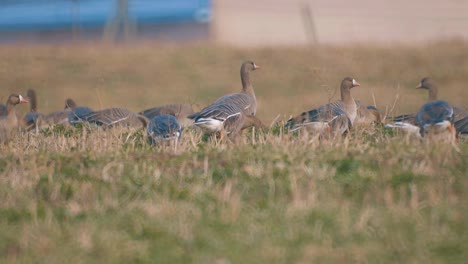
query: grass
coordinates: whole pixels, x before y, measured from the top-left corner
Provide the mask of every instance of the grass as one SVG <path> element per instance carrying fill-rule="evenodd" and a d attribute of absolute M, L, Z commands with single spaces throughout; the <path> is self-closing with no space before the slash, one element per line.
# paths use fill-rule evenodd
<path fill-rule="evenodd" d="M 142 131 L 116 130 L 106 131 L 56 127 L 33 134 L 23 134 L 0 148 L 0 259 L 2 263 L 103 263 L 266 263 L 341 263 L 346 262 L 369 263 L 462 263 L 468 258 L 467 209 L 468 141 L 458 142 L 459 152 L 449 145 L 409 142 L 381 128 L 355 130 L 349 137 L 322 141 L 312 137 L 285 134 L 277 127 L 264 131 L 247 131 L 236 143 L 204 141 L 198 132 L 187 128 L 178 147 L 149 147 Z M 373 91 L 379 107 L 392 107 L 397 90 L 401 96 L 394 111 L 414 111 L 428 96 L 412 89 L 423 75 L 431 75 L 445 85 L 440 96 L 462 107 L 467 67 L 466 43 L 454 41 L 421 46 L 376 47 L 370 46 L 243 50 L 212 46 L 159 46 L 152 44 L 112 47 L 96 45 L 0 47 L 2 87 L 36 87 L 39 97 L 39 110 L 45 112 L 60 109 L 66 97 L 71 96 L 78 102 L 96 108 L 123 104 L 135 111 L 171 101 L 195 102 L 203 106 L 222 94 L 239 90 L 238 70 L 241 61 L 250 58 L 263 67 L 254 76 L 254 84 L 260 103 L 258 116 L 270 123 L 280 114 L 279 120 L 328 100 L 344 75 L 352 75 L 362 84 L 355 96 L 371 104 Z"/>

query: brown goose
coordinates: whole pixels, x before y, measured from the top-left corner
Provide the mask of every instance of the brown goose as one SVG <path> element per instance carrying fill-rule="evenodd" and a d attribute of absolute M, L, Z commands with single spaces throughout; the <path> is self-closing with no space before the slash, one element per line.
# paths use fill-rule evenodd
<path fill-rule="evenodd" d="M 453 107 L 445 101 L 440 100 L 426 102 L 415 115 L 415 125 L 404 122 L 396 122 L 392 124 L 387 124 L 386 127 L 402 130 L 402 131 L 411 136 L 418 138 L 424 138 L 429 140 L 446 141 L 453 143 L 455 142 L 456 134 L 456 130 L 453 123 L 454 113 Z"/>
<path fill-rule="evenodd" d="M 216 100 L 213 104 L 235 104 L 239 106 L 248 115 L 255 115 L 256 113 L 257 106 L 255 93 L 252 85 L 250 81 L 250 72 L 260 68 L 260 67 L 251 61 L 247 61 L 242 64 L 240 71 L 242 86 L 242 90 L 240 93 L 230 94 L 223 96 Z"/>
<path fill-rule="evenodd" d="M 7 111 L 7 115 L 0 117 L 0 143 L 4 143 L 8 141 L 18 130 L 20 123 L 18 119 L 15 105 L 22 103 L 26 103 L 29 102 L 20 95 L 16 94 L 11 94 L 8 98 L 6 105 Z"/>
<path fill-rule="evenodd" d="M 23 118 L 23 123 L 22 125 L 24 129 L 29 130 L 35 127 L 36 125 L 37 120 L 43 115 L 37 112 L 37 97 L 35 92 L 32 88 L 27 91 L 27 97 L 29 101 L 30 105 L 30 112 L 26 113 Z"/>
<path fill-rule="evenodd" d="M 426 77 L 421 80 L 416 89 L 424 89 L 428 90 L 428 102 L 434 101 L 438 99 L 438 86 L 430 77 Z M 468 133 L 465 126 L 462 126 L 463 122 L 458 122 L 468 117 L 468 111 L 462 108 L 458 107 L 452 106 L 454 111 L 453 116 L 456 130 L 460 134 Z M 414 125 L 416 124 L 416 117 L 417 113 L 413 113 L 407 114 L 391 118 L 392 121 L 397 122 L 402 122 Z"/>
<path fill-rule="evenodd" d="M 231 137 L 235 136 L 243 129 L 254 126 L 261 128 L 265 127 L 259 119 L 254 116 L 246 114 L 243 109 L 236 104 L 212 104 L 198 113 L 191 115 L 191 118 L 195 120 L 194 125 L 200 127 L 204 132 L 212 134 L 220 131 L 222 135 L 225 134 Z"/>
<path fill-rule="evenodd" d="M 115 107 L 96 111 L 94 111 L 82 116 L 82 119 L 87 122 L 95 124 L 99 126 L 108 127 L 113 127 L 118 126 L 136 128 L 144 128 L 148 126 L 149 120 L 144 116 L 133 112 L 126 108 L 119 107 Z"/>
<path fill-rule="evenodd" d="M 351 95 L 351 90 L 353 87 L 360 86 L 360 84 L 350 77 L 345 77 L 341 83 L 340 92 L 341 90 L 341 100 L 326 104 L 313 109 L 288 120 L 286 127 L 293 131 L 305 126 L 318 127 L 317 132 L 321 132 L 324 130 L 330 130 L 340 134 L 344 133 L 351 128 L 357 116 L 357 107 L 356 103 Z M 310 127 L 306 129 L 310 131 Z"/>
<path fill-rule="evenodd" d="M 139 112 L 139 114 L 143 115 L 149 119 L 152 119 L 157 116 L 164 115 L 171 115 L 177 118 L 178 121 L 181 125 L 183 127 L 191 125 L 192 122 L 186 117 L 194 113 L 192 105 L 186 104 L 168 104 L 161 106 L 152 108 Z"/>
<path fill-rule="evenodd" d="M 355 124 L 367 125 L 378 124 L 382 122 L 382 116 L 379 110 L 374 106 L 368 105 L 370 106 L 366 106 L 362 104 L 358 101 L 356 101 L 357 107 L 358 105 L 357 112 L 357 118 L 356 116 Z"/>

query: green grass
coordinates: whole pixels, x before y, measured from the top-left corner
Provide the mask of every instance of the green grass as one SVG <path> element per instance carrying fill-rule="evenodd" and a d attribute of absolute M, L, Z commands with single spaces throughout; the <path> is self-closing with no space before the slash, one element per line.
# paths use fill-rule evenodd
<path fill-rule="evenodd" d="M 8 144 L 0 146 L 0 263 L 351 263 L 464 263 L 468 257 L 468 196 L 468 141 L 457 142 L 458 150 L 448 145 L 411 142 L 381 127 L 357 129 L 346 138 L 325 140 L 299 135 L 284 134 L 279 125 L 262 132 L 247 131 L 235 142 L 214 142 L 190 129 L 184 131 L 181 143 L 177 148 L 148 146 L 143 131 L 108 130 L 57 127 L 20 135 Z M 371 46 L 264 49 L 242 50 L 212 46 L 174 46 L 150 44 L 131 46 L 80 45 L 72 46 L 0 46 L 3 99 L 10 92 L 36 88 L 39 98 L 39 111 L 46 112 L 61 109 L 65 98 L 71 96 L 80 104 L 96 108 L 118 105 L 126 106 L 136 111 L 168 102 L 192 102 L 201 107 L 223 94 L 240 90 L 239 67 L 242 60 L 251 59 L 263 67 L 252 76 L 259 103 L 259 117 L 268 124 L 278 116 L 278 121 L 330 100 L 343 76 L 352 75 L 363 85 L 353 94 L 371 105 L 373 92 L 379 107 L 390 109 L 395 101 L 395 92 L 401 93 L 393 113 L 415 111 L 428 95 L 413 88 L 423 76 L 430 75 L 444 84 L 440 96 L 459 106 L 466 106 L 467 42 L 452 41 L 414 46 Z M 18 110 L 25 112 L 27 107 L 21 105 Z"/>
<path fill-rule="evenodd" d="M 54 133 L 47 133 L 32 139 L 26 135 L 2 147 L 2 154 L 8 148 L 20 148 L 25 150 L 2 155 L 0 174 L 0 231 L 0 256 L 6 262 L 108 262 L 209 263 L 223 261 L 234 263 L 244 262 L 273 263 L 321 262 L 330 263 L 353 261 L 379 263 L 410 262 L 462 263 L 467 256 L 466 209 L 467 142 L 460 143 L 461 153 L 448 146 L 401 142 L 381 131 L 378 142 L 372 142 L 358 135 L 335 141 L 322 141 L 268 132 L 245 136 L 236 144 L 202 142 L 199 134 L 193 131 L 185 131 L 186 137 L 176 151 L 170 147 L 150 148 L 139 131 L 123 131 L 83 133 L 83 130 L 56 129 Z M 104 148 L 95 147 L 102 139 L 118 141 L 103 144 Z M 83 148 L 71 148 L 79 141 Z M 189 139 L 195 140 L 195 147 Z"/>

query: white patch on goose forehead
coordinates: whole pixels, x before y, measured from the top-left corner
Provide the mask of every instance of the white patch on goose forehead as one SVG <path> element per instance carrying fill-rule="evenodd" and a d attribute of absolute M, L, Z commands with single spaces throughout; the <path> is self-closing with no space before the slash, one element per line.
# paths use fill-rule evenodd
<path fill-rule="evenodd" d="M 19 97 L 20 101 L 24 100 L 23 99 L 23 98 L 20 94 Z"/>
<path fill-rule="evenodd" d="M 355 85 L 356 83 L 355 79 L 352 79 L 352 84 Z"/>

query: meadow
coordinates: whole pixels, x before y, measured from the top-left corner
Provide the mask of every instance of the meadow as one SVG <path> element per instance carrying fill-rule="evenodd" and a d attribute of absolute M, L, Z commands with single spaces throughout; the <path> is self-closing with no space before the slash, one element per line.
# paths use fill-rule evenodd
<path fill-rule="evenodd" d="M 271 127 L 261 131 L 250 129 L 234 142 L 206 141 L 198 130 L 187 128 L 179 146 L 153 147 L 147 144 L 144 131 L 119 129 L 105 131 L 84 126 L 76 128 L 57 127 L 20 135 L 8 144 L 0 146 L 0 263 L 362 263 L 462 263 L 468 259 L 468 205 L 465 191 L 468 187 L 468 141 L 457 141 L 457 147 L 411 141 L 382 127 L 357 127 L 347 137 L 322 140 L 316 137 L 286 133 L 280 125 L 291 116 L 339 97 L 338 87 L 344 76 L 352 76 L 362 85 L 352 90 L 354 97 L 391 115 L 416 111 L 427 98 L 427 92 L 414 89 L 422 77 L 430 76 L 439 83 L 439 97 L 467 109 L 468 42 L 453 40 L 409 45 L 368 45 L 241 49 L 206 44 L 178 45 L 151 43 L 116 45 L 85 43 L 50 46 L 34 45 L 0 46 L 0 85 L 2 102 L 12 92 L 25 94 L 28 88 L 34 88 L 38 95 L 38 111 L 45 113 L 62 109 L 66 98 L 71 97 L 79 104 L 97 109 L 123 105 L 135 111 L 172 102 L 189 103 L 200 109 L 222 95 L 240 90 L 239 66 L 245 60 L 252 60 L 262 68 L 251 75 L 258 102 L 258 117 Z M 17 107 L 22 114 L 28 111 L 27 104 Z"/>

